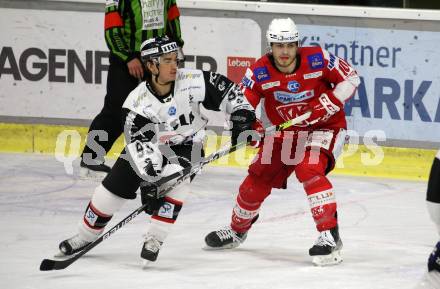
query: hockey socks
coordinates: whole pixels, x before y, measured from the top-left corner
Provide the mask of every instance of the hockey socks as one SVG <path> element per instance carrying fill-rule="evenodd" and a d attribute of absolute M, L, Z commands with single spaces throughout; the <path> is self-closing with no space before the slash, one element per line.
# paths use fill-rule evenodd
<path fill-rule="evenodd" d="M 115 195 L 108 191 L 104 186 L 100 185 L 95 190 L 95 192 L 85 211 L 82 221 L 78 225 L 78 233 L 72 237 L 63 241 L 59 244 L 60 254 L 56 255 L 57 257 L 73 255 L 81 251 L 89 244 L 98 238 L 107 224 L 111 219 L 114 213 L 119 210 L 126 200 Z"/>
<path fill-rule="evenodd" d="M 328 179 L 324 176 L 318 175 L 303 183 L 309 202 L 312 215 L 316 225 L 316 227 L 320 234 L 313 246 L 309 251 L 309 255 L 313 257 L 312 261 L 314 265 L 321 266 L 335 265 L 343 261 L 340 251 L 342 248 L 342 242 L 340 238 L 337 223 L 336 201 L 332 186 Z"/>
<path fill-rule="evenodd" d="M 336 213 L 336 208 L 337 208 L 335 196 L 332 185 L 326 177 L 318 175 L 303 183 L 307 196 L 314 221 L 315 221 L 317 230 L 320 232 L 334 228 L 337 224 Z"/>
<path fill-rule="evenodd" d="M 94 241 L 102 232 L 107 224 L 111 219 L 114 213 L 118 211 L 127 200 L 115 195 L 109 191 L 101 184 L 96 188 L 93 196 L 87 207 L 82 220 L 79 225 L 79 236 L 85 240 L 90 241 Z"/>

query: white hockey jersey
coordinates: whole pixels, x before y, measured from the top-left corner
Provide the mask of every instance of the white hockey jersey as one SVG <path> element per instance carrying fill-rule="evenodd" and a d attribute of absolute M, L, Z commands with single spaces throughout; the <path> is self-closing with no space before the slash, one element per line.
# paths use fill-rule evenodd
<path fill-rule="evenodd" d="M 207 122 L 207 118 L 201 114 L 200 105 L 204 105 L 205 109 L 217 111 L 221 110 L 229 114 L 240 109 L 255 110 L 247 101 L 239 87 L 225 76 L 216 73 L 190 69 L 178 69 L 173 89 L 169 95 L 162 97 L 157 95 L 149 84 L 145 81 L 139 84 L 137 88 L 131 92 L 122 106 L 129 110 L 126 121 L 126 132 L 129 131 L 131 140 L 138 139 L 139 132 L 144 141 L 152 141 L 153 135 L 157 138 L 154 142 L 160 144 L 169 144 L 173 145 L 192 140 L 199 137 Z M 128 144 L 131 141 L 126 139 Z"/>

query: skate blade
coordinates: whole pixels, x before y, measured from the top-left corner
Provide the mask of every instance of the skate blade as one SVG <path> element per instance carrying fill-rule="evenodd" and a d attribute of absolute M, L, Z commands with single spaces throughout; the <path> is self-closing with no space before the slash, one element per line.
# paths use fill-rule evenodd
<path fill-rule="evenodd" d="M 149 269 L 147 268 L 151 267 L 151 264 L 152 262 L 148 260 L 143 259 L 141 264 L 141 268 L 144 270 Z"/>
<path fill-rule="evenodd" d="M 335 251 L 328 255 L 322 255 L 314 256 L 312 260 L 312 263 L 317 266 L 327 266 L 336 265 L 342 262 L 343 260 L 342 255 L 341 257 L 340 251 Z"/>
<path fill-rule="evenodd" d="M 85 168 L 81 167 L 80 169 L 80 173 L 79 175 L 80 179 L 85 180 L 91 180 L 100 182 L 104 179 L 107 174 L 106 172 L 99 172 L 95 171 Z"/>
<path fill-rule="evenodd" d="M 240 245 L 231 244 L 225 245 L 227 246 L 219 247 L 212 247 L 205 244 L 205 246 L 201 248 L 206 251 L 216 251 L 232 249 L 236 248 Z"/>

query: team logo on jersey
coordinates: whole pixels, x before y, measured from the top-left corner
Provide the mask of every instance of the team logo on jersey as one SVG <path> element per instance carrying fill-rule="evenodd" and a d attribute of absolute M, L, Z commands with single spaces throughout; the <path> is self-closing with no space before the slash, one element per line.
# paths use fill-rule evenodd
<path fill-rule="evenodd" d="M 303 75 L 304 79 L 311 79 L 320 77 L 324 74 L 323 73 L 322 71 L 318 71 L 316 72 L 305 74 Z"/>
<path fill-rule="evenodd" d="M 274 92 L 275 99 L 280 102 L 285 104 L 295 102 L 297 102 L 312 98 L 314 95 L 314 91 L 312 90 L 309 90 L 298 93 L 291 93 L 284 91 L 278 91 Z"/>
<path fill-rule="evenodd" d="M 308 61 L 310 69 L 320 69 L 324 68 L 324 61 L 323 56 L 321 53 L 318 53 L 314 54 L 307 56 Z"/>
<path fill-rule="evenodd" d="M 300 102 L 298 103 L 293 103 L 277 106 L 276 109 L 279 115 L 286 121 L 290 120 L 300 115 L 300 114 L 303 109 L 303 108 L 308 104 L 304 102 Z M 307 125 L 302 123 L 300 124 L 296 124 L 296 126 L 303 127 Z"/>
<path fill-rule="evenodd" d="M 176 107 L 172 106 L 168 109 L 168 113 L 171 117 L 172 116 L 176 115 L 176 111 L 177 111 Z"/>
<path fill-rule="evenodd" d="M 254 70 L 255 77 L 257 82 L 260 82 L 271 79 L 270 78 L 270 77 L 267 67 L 259 67 Z"/>
<path fill-rule="evenodd" d="M 274 82 L 270 82 L 263 84 L 262 84 L 261 88 L 263 89 L 261 90 L 265 90 L 275 87 L 280 86 L 280 81 L 276 81 Z"/>
<path fill-rule="evenodd" d="M 300 84 L 296 81 L 289 81 L 287 85 L 287 89 L 292 92 L 297 92 L 299 89 L 300 88 Z"/>

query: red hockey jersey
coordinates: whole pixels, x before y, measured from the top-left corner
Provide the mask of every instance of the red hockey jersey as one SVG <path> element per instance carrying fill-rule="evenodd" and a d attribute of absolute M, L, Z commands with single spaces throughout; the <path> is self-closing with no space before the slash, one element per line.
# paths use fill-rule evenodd
<path fill-rule="evenodd" d="M 298 51 L 297 59 L 298 63 L 295 71 L 290 74 L 281 73 L 275 66 L 271 55 L 267 54 L 260 58 L 247 70 L 242 82 L 245 94 L 251 104 L 256 107 L 264 97 L 264 107 L 268 118 L 272 124 L 280 124 L 298 116 L 300 109 L 312 99 L 318 97 L 324 92 L 333 94 L 342 104 L 352 96 L 360 82 L 356 72 L 346 61 L 333 55 L 319 47 L 301 47 Z M 346 128 L 346 122 L 343 108 L 326 121 L 321 121 L 305 129 L 334 128 Z M 294 129 L 305 128 L 306 123 L 297 125 Z"/>

